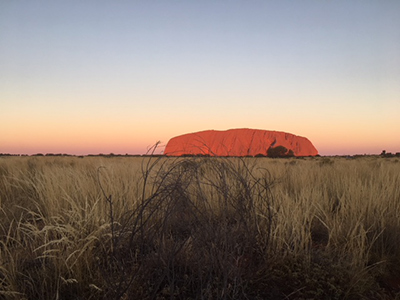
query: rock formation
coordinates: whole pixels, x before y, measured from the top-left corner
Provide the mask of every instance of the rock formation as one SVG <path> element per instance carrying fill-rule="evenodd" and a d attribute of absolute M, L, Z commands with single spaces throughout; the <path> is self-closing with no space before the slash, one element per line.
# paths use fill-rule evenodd
<path fill-rule="evenodd" d="M 283 132 L 251 129 L 231 129 L 224 131 L 209 130 L 181 135 L 170 139 L 165 149 L 164 154 L 168 156 L 197 155 L 224 156 L 314 156 L 318 154 L 317 150 L 307 138 Z"/>

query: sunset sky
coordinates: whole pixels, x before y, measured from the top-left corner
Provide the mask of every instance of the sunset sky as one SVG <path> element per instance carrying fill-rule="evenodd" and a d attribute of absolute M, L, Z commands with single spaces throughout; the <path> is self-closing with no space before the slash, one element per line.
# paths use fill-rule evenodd
<path fill-rule="evenodd" d="M 0 153 L 26 154 L 45 153 L 87 154 L 91 153 L 142 154 L 158 140 L 163 147 L 172 136 L 209 129 L 250 128 L 283 131 L 307 137 L 323 155 L 362 154 L 378 154 L 384 149 L 389 152 L 400 152 L 400 0 L 372 1 L 367 0 L 341 1 L 127 1 L 54 1 L 0 1 Z"/>

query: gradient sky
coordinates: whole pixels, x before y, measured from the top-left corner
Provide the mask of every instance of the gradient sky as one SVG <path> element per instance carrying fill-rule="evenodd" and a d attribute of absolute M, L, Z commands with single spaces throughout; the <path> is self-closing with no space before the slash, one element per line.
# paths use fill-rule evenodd
<path fill-rule="evenodd" d="M 0 153 L 28 154 L 41 153 L 62 153 L 79 154 L 100 153 L 141 154 L 159 140 L 163 146 L 172 136 L 209 129 L 251 128 L 284 131 L 309 138 L 322 155 L 361 154 L 378 154 L 384 149 L 389 152 L 400 152 L 400 0 L 374 1 L 310 1 L 60 1 L 2 0 L 0 4 Z"/>

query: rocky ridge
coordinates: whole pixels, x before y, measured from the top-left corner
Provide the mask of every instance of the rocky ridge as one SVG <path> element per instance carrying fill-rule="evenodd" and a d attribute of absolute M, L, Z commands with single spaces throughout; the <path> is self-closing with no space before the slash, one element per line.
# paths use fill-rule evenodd
<path fill-rule="evenodd" d="M 242 128 L 244 129 L 232 129 L 224 131 L 210 130 L 203 131 L 185 134 L 171 138 L 167 144 L 165 149 L 164 154 L 168 156 L 197 155 L 218 156 L 236 156 L 240 157 L 245 156 L 314 156 L 318 154 L 317 150 L 311 142 L 307 138 L 284 132 Z"/>

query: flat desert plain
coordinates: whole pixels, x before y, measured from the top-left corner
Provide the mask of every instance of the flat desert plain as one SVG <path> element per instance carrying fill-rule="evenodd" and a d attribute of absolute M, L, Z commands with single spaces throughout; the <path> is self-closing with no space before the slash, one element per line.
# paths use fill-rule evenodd
<path fill-rule="evenodd" d="M 319 157 L 276 159 L 269 158 L 129 157 L 72 157 L 68 156 L 12 157 L 0 157 L 0 299 L 400 299 L 400 162 L 398 157 L 387 158 L 375 156 L 346 157 Z"/>

